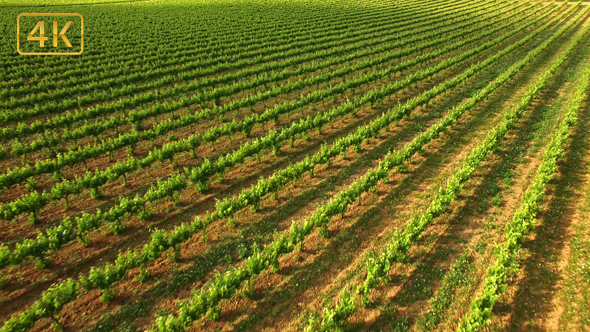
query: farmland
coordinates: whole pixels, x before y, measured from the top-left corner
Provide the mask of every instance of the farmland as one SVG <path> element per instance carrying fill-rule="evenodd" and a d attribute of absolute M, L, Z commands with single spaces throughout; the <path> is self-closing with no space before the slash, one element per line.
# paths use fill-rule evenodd
<path fill-rule="evenodd" d="M 590 4 L 585 2 L 409 0 L 0 0 L 0 264 L 0 331 L 546 331 L 590 331 L 590 42 Z M 48 48 L 82 55 L 21 55 L 16 50 L 35 53 L 41 47 L 26 37 L 38 21 L 23 17 L 17 38 L 17 17 L 24 13 L 79 13 L 84 19 L 83 39 L 78 20 L 69 28 L 70 48 L 45 24 Z M 69 18 L 59 17 L 54 26 L 64 27 Z"/>

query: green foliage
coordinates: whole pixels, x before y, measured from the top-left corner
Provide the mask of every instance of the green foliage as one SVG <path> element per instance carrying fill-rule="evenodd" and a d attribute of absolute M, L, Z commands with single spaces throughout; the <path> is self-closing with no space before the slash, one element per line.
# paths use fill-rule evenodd
<path fill-rule="evenodd" d="M 104 122 L 88 123 L 75 130 L 64 129 L 63 135 L 54 140 L 51 135 L 36 141 L 44 147 L 53 147 L 64 140 L 77 139 L 132 122 L 136 128 L 133 132 L 57 155 L 55 159 L 38 161 L 33 167 L 26 165 L 0 174 L 0 186 L 7 188 L 34 176 L 52 173 L 61 181 L 46 193 L 32 193 L 21 200 L 0 206 L 0 218 L 12 220 L 21 213 L 37 213 L 47 202 L 78 194 L 86 188 L 97 198 L 100 187 L 132 172 L 150 167 L 153 163 L 171 160 L 180 153 L 191 151 L 205 141 L 213 143 L 221 137 L 241 132 L 249 134 L 255 124 L 262 125 L 310 105 L 384 77 L 455 51 L 509 26 L 505 25 L 454 43 L 449 41 L 479 30 L 481 26 L 455 32 L 453 27 L 440 29 L 448 18 L 440 16 L 430 29 L 437 31 L 412 38 L 412 42 L 425 41 L 415 47 L 388 53 L 335 72 L 275 88 L 250 99 L 244 99 L 158 123 L 152 129 L 142 130 L 141 121 L 150 117 L 173 112 L 178 108 L 220 99 L 241 89 L 247 89 L 326 66 L 326 62 L 300 66 L 294 74 L 291 70 L 266 76 L 262 75 L 234 86 L 223 84 L 228 81 L 272 71 L 276 68 L 249 69 L 251 60 L 235 62 L 246 69 L 221 78 L 199 80 L 194 78 L 213 76 L 218 71 L 241 67 L 210 66 L 193 73 L 180 73 L 178 78 L 187 83 L 162 91 L 157 87 L 170 85 L 167 71 L 139 75 L 134 79 L 150 81 L 160 75 L 165 78 L 143 86 L 157 93 L 138 94 L 139 88 L 125 81 L 116 81 L 124 86 L 120 89 L 94 85 L 92 89 L 108 89 L 114 97 L 137 94 L 134 104 L 153 103 L 153 107 L 139 107 L 120 117 L 113 117 Z M 214 212 L 180 225 L 167 232 L 159 230 L 152 233 L 150 241 L 143 248 L 119 254 L 115 262 L 99 268 L 92 267 L 89 275 L 61 282 L 43 293 L 43 299 L 22 313 L 10 318 L 1 331 L 19 331 L 31 327 L 37 320 L 59 312 L 64 303 L 74 301 L 80 290 L 103 289 L 102 301 L 110 302 L 114 296 L 113 283 L 125 277 L 129 269 L 142 268 L 140 276 L 147 271 L 144 267 L 167 252 L 201 231 L 205 234 L 207 225 L 216 220 L 227 217 L 248 206 L 258 209 L 262 197 L 274 192 L 334 157 L 346 152 L 352 146 L 359 146 L 367 138 L 379 136 L 379 130 L 406 116 L 417 106 L 454 87 L 520 45 L 516 45 L 467 70 L 464 75 L 385 113 L 373 121 L 302 161 L 276 172 L 270 178 L 263 178 L 237 196 L 220 201 Z M 0 266 L 18 264 L 28 257 L 43 258 L 47 251 L 56 250 L 76 237 L 88 245 L 87 233 L 106 224 L 114 226 L 113 232 L 124 226 L 121 222 L 125 215 L 136 214 L 145 221 L 151 216 L 149 204 L 169 196 L 173 199 L 192 182 L 202 192 L 208 189 L 210 178 L 270 148 L 278 152 L 282 144 L 301 134 L 310 139 L 306 134 L 349 114 L 354 114 L 364 105 L 376 103 L 395 92 L 462 62 L 522 30 L 518 28 L 491 43 L 487 43 L 413 74 L 402 80 L 390 83 L 332 109 L 319 112 L 245 144 L 228 154 L 160 180 L 142 197 L 129 198 L 121 197 L 108 212 L 84 213 L 73 222 L 67 219 L 33 239 L 17 243 L 14 252 L 6 246 L 0 246 Z M 277 271 L 279 256 L 293 251 L 317 227 L 324 230 L 331 217 L 343 214 L 358 197 L 386 178 L 391 170 L 407 161 L 420 142 L 416 143 L 401 153 L 389 154 L 378 167 L 314 212 L 311 218 L 301 223 L 294 223 L 288 232 L 278 235 L 269 247 L 254 251 L 241 267 L 221 273 L 186 302 L 182 302 L 177 317 L 171 315 L 157 318 L 157 328 L 162 331 L 182 331 L 193 321 L 204 315 L 213 319 L 219 316 L 219 302 L 242 290 L 242 285 L 270 267 Z M 330 80 L 364 68 L 370 68 L 435 46 L 441 48 L 379 71 L 375 71 L 335 86 L 303 96 L 299 100 L 278 105 L 260 114 L 253 114 L 241 120 L 209 128 L 205 133 L 167 143 L 140 159 L 132 157 L 103 171 L 91 171 L 70 181 L 62 179 L 59 171 L 119 149 L 130 147 L 142 140 L 150 141 L 173 130 L 207 119 L 212 119 L 232 110 L 250 106 L 271 97 Z M 18 109 L 44 100 L 52 95 L 10 100 L 15 88 L 3 93 L 1 123 L 26 120 L 35 116 L 55 114 L 80 106 L 80 112 L 58 115 L 50 122 L 22 123 L 15 132 L 12 128 L 1 128 L 0 137 L 4 139 L 65 126 L 117 111 L 129 100 L 97 105 L 106 95 L 84 96 L 85 86 L 75 89 L 71 86 L 59 93 L 75 91 L 79 98 L 64 100 L 62 104 Z M 342 292 L 342 303 L 336 307 L 337 317 L 345 316 L 356 307 L 353 294 Z M 400 34 L 388 32 L 384 37 L 402 47 L 412 32 Z M 199 93 L 168 104 L 157 100 L 190 91 Z M 344 41 L 352 45 L 361 40 L 360 47 L 365 47 L 366 37 L 340 39 L 332 47 Z M 405 18 L 400 18 L 406 25 L 400 31 L 425 24 L 419 21 L 407 23 Z M 24 155 L 30 147 L 16 144 L 15 154 Z M 276 62 L 278 66 L 291 67 L 300 63 L 288 60 Z M 295 48 L 280 55 L 286 57 L 294 52 L 308 52 L 306 48 Z M 431 43 L 432 37 L 443 31 L 450 34 Z M 321 55 L 328 59 L 337 54 L 327 50 Z M 216 87 L 208 91 L 201 89 L 208 86 Z M 375 47 L 374 54 L 384 51 Z M 433 137 L 422 136 L 425 142 Z M 41 81 L 39 89 L 47 88 Z M 344 61 L 354 60 L 343 55 Z M 59 300 L 46 301 L 46 297 Z"/>
<path fill-rule="evenodd" d="M 151 276 L 151 272 L 148 270 L 146 266 L 142 266 L 140 272 L 140 274 L 135 277 L 135 281 L 136 280 L 143 283 L 143 282 L 147 281 L 150 276 Z"/>
<path fill-rule="evenodd" d="M 564 156 L 564 144 L 577 120 L 577 114 L 581 104 L 586 96 L 586 92 L 590 79 L 590 67 L 587 67 L 577 85 L 576 91 L 568 106 L 566 113 L 545 152 L 544 158 L 536 173 L 531 185 L 521 197 L 518 209 L 506 225 L 504 236 L 507 241 L 496 252 L 496 262 L 487 271 L 484 283 L 484 287 L 480 294 L 472 301 L 470 313 L 460 321 L 457 331 L 478 331 L 487 326 L 492 316 L 492 309 L 494 305 L 506 290 L 509 278 L 518 268 L 516 259 L 524 237 L 534 228 L 536 215 L 541 209 L 541 204 L 544 198 L 547 185 L 554 175 L 557 169 L 557 161 Z M 520 105 L 516 106 L 514 113 L 522 112 L 532 101 L 557 70 L 580 41 L 585 39 L 590 27 L 586 27 L 575 36 L 552 63 L 550 69 L 544 72 L 543 74 L 527 92 Z M 578 17 L 581 17 L 588 12 L 590 8 L 583 9 Z M 563 28 L 559 31 L 563 34 Z M 573 20 L 571 24 L 577 20 Z"/>
<path fill-rule="evenodd" d="M 493 205 L 497 207 L 500 207 L 501 203 L 501 199 L 499 194 L 497 194 L 492 198 L 493 199 L 489 202 Z"/>
<path fill-rule="evenodd" d="M 103 293 L 100 298 L 101 301 L 105 303 L 109 303 L 113 301 L 115 297 L 115 293 L 114 289 L 110 288 L 106 288 L 108 289 L 103 289 Z"/>
<path fill-rule="evenodd" d="M 515 126 L 518 120 L 529 105 L 540 87 L 538 82 L 535 88 L 523 97 L 519 106 L 507 112 L 504 117 L 504 121 L 494 128 L 488 131 L 486 139 L 473 150 L 468 155 L 463 161 L 461 167 L 452 177 L 447 180 L 445 187 L 440 188 L 433 198 L 427 209 L 407 223 L 403 231 L 395 233 L 390 243 L 377 258 L 369 258 L 366 264 L 367 275 L 362 285 L 356 286 L 356 290 L 361 298 L 361 303 L 367 303 L 369 291 L 377 287 L 386 276 L 392 265 L 396 262 L 406 262 L 408 258 L 408 251 L 413 243 L 419 240 L 421 234 L 456 199 L 464 184 L 481 165 L 488 155 L 494 152 L 508 131 Z M 484 88 L 478 91 L 468 100 L 449 111 L 445 117 L 425 132 L 419 135 L 398 152 L 388 154 L 379 164 L 379 169 L 385 166 L 390 169 L 397 166 L 392 162 L 403 158 L 409 158 L 425 145 L 448 127 L 455 124 L 460 116 L 466 111 L 472 108 L 497 88 L 504 84 L 566 30 L 568 25 L 552 35 L 552 37 L 535 49 L 527 54 L 525 58 L 504 71 L 498 78 L 491 82 Z M 334 326 L 333 318 L 324 316 L 319 322 L 313 323 L 322 326 Z M 551 25 L 551 21 L 536 32 L 546 29 Z M 342 322 L 349 316 L 345 316 L 340 318 Z M 512 45 L 519 45 L 519 41 Z M 368 171 L 377 173 L 379 171 Z"/>

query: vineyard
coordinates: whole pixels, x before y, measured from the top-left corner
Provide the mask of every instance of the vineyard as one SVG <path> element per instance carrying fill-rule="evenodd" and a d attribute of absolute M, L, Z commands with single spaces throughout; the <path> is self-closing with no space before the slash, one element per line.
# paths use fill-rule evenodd
<path fill-rule="evenodd" d="M 0 332 L 34 331 L 151 332 L 216 331 L 590 331 L 590 2 L 509 0 L 0 0 L 0 201 Z M 73 44 L 84 42 L 82 55 L 20 55 L 16 49 L 37 23 L 26 19 L 17 29 L 17 17 L 24 13 L 77 13 L 83 16 L 84 30 L 74 24 L 68 33 Z M 28 51 L 40 49 L 35 43 L 21 46 Z M 51 26 L 44 29 L 51 47 Z M 61 18 L 53 27 L 63 27 L 67 20 Z"/>

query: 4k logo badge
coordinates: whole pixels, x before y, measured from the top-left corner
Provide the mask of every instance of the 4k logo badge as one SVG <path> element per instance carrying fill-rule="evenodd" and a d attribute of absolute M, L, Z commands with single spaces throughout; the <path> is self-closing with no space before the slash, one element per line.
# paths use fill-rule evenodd
<path fill-rule="evenodd" d="M 84 20 L 82 15 L 78 14 L 32 13 L 26 13 L 18 16 L 17 21 L 17 51 L 22 55 L 78 55 L 82 53 L 84 49 Z M 21 43 L 21 17 L 46 17 L 46 19 L 37 22 L 32 30 L 23 32 L 27 35 L 26 43 L 35 42 L 37 47 L 29 45 L 24 52 Z M 79 31 L 79 39 L 76 37 L 76 47 L 73 46 L 70 39 L 75 37 L 71 34 L 77 34 L 78 32 L 70 29 L 75 22 L 69 21 L 61 23 L 55 20 L 60 19 L 62 20 L 67 17 L 78 18 L 76 24 L 80 26 L 75 28 Z M 49 43 L 49 37 L 47 37 L 47 29 L 50 25 L 45 24 L 51 21 L 52 29 L 50 33 L 52 36 L 52 43 Z M 57 49 L 61 44 L 65 46 L 67 51 L 64 51 L 64 47 Z M 48 49 L 52 46 L 54 50 L 53 53 Z M 40 52 L 32 51 L 40 48 Z"/>

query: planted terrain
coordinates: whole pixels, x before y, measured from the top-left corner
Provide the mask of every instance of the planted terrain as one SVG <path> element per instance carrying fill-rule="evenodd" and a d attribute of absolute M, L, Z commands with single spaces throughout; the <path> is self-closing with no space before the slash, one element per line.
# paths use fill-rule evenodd
<path fill-rule="evenodd" d="M 581 2 L 414 0 L 330 0 L 216 0 L 32 1 L 0 0 L 0 24 L 7 33 L 0 36 L 0 285 L 0 331 L 547 331 L 584 331 L 590 329 L 588 214 L 589 161 L 590 4 Z M 26 56 L 16 53 L 16 16 L 26 13 L 80 13 L 85 19 L 85 50 L 80 56 Z"/>

